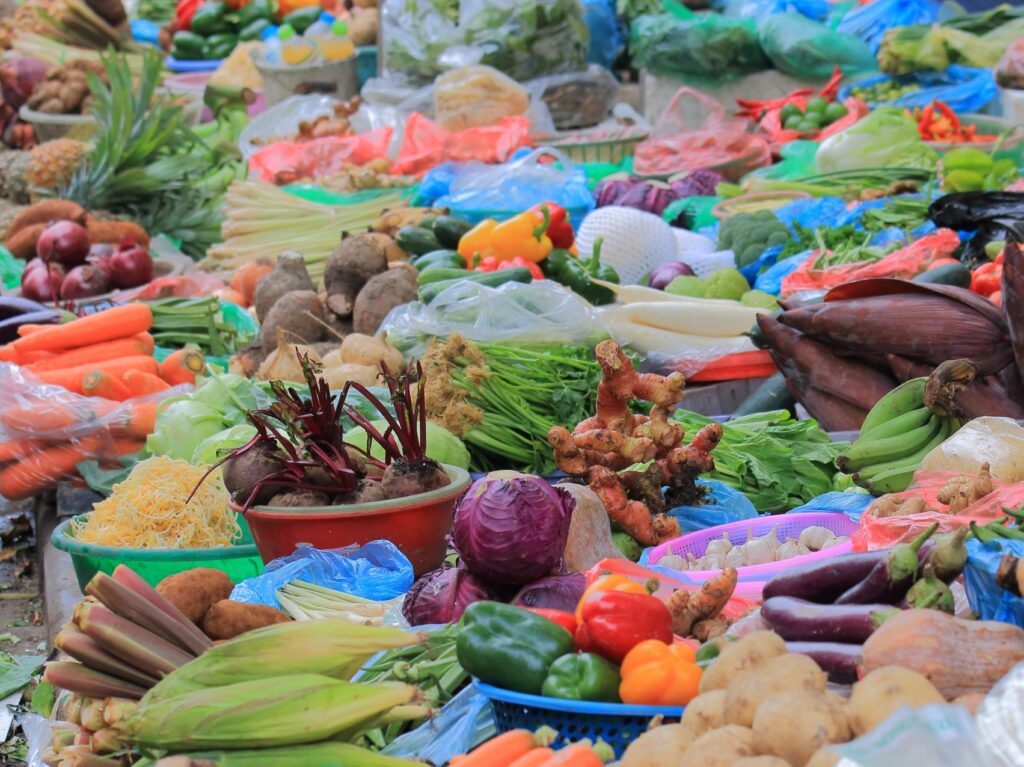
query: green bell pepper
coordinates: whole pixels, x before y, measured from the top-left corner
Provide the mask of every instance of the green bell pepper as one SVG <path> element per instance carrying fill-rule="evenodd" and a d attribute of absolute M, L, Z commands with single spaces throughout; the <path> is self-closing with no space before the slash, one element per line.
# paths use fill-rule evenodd
<path fill-rule="evenodd" d="M 226 58 L 234 49 L 237 45 L 239 39 L 236 35 L 228 33 L 223 33 L 207 37 L 205 55 L 208 60 L 214 60 Z"/>
<path fill-rule="evenodd" d="M 457 660 L 467 672 L 484 682 L 501 688 L 531 694 L 539 694 L 548 676 L 548 670 L 557 659 L 574 651 L 573 637 L 565 629 L 548 619 L 514 606 L 490 601 L 479 601 L 469 605 L 461 618 L 456 644 Z"/>
<path fill-rule="evenodd" d="M 542 694 L 549 697 L 580 701 L 620 703 L 619 693 L 620 677 L 617 667 L 595 653 L 570 653 L 559 658 L 550 666 L 547 677 L 542 686 Z"/>
<path fill-rule="evenodd" d="M 603 238 L 599 238 L 594 244 L 593 253 L 589 259 L 583 260 L 564 250 L 553 250 L 540 264 L 545 276 L 569 288 L 595 305 L 614 303 L 615 295 L 610 289 L 593 283 L 592 278 L 619 284 L 619 276 L 613 268 L 600 263 L 600 254 Z"/>
<path fill-rule="evenodd" d="M 205 37 L 230 31 L 230 23 L 227 17 L 229 12 L 227 4 L 218 0 L 207 2 L 200 6 L 192 17 L 190 24 L 190 31 L 200 36 Z"/>
<path fill-rule="evenodd" d="M 275 8 L 270 0 L 253 0 L 238 10 L 238 24 L 240 28 L 245 28 L 253 22 L 260 19 L 271 21 L 275 18 Z"/>

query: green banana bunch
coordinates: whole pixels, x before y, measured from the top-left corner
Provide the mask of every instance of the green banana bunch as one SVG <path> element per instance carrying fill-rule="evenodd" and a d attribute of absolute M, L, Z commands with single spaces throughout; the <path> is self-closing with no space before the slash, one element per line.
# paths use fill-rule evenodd
<path fill-rule="evenodd" d="M 895 388 L 878 401 L 865 418 L 859 438 L 837 458 L 837 465 L 843 471 L 853 475 L 854 482 L 876 495 L 906 490 L 925 456 L 959 429 L 961 424 L 958 420 L 932 412 L 924 403 L 925 377 L 910 380 Z"/>

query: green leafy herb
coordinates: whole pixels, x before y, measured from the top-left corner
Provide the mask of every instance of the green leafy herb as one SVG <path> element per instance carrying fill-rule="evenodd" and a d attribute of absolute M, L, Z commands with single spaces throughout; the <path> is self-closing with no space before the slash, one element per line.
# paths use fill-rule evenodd
<path fill-rule="evenodd" d="M 28 685 L 32 678 L 46 660 L 46 656 L 40 655 L 11 655 L 3 652 L 0 656 L 0 699 L 5 698 L 13 693 L 21 690 Z"/>

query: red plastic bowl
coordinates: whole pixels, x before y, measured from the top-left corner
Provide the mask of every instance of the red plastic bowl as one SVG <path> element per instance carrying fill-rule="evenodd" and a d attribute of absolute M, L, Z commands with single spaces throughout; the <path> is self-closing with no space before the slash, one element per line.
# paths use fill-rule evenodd
<path fill-rule="evenodd" d="M 383 539 L 390 540 L 410 559 L 416 578 L 441 566 L 447 550 L 447 537 L 451 531 L 455 504 L 470 483 L 470 475 L 461 468 L 444 465 L 452 483 L 437 490 L 410 497 L 357 505 L 295 508 L 261 506 L 250 509 L 245 516 L 263 563 L 292 554 L 299 543 L 308 543 L 320 549 L 331 549 Z"/>

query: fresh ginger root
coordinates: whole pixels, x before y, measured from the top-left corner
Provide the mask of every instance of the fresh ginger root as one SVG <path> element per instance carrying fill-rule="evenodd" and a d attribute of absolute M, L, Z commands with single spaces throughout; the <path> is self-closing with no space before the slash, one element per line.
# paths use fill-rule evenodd
<path fill-rule="evenodd" d="M 735 568 L 727 567 L 718 575 L 705 581 L 699 592 L 692 592 L 682 589 L 674 591 L 665 603 L 673 617 L 673 633 L 684 637 L 693 634 L 699 625 L 701 634 L 710 637 L 720 624 L 712 623 L 728 602 L 736 588 L 739 573 Z"/>
<path fill-rule="evenodd" d="M 987 462 L 982 464 L 977 476 L 965 475 L 952 478 L 937 494 L 938 502 L 949 505 L 949 513 L 959 513 L 987 495 L 993 492 L 994 488 L 990 472 L 990 466 Z"/>
<path fill-rule="evenodd" d="M 664 513 L 667 504 L 674 506 L 699 502 L 704 492 L 694 483 L 699 474 L 713 469 L 714 464 L 709 452 L 720 442 L 722 431 L 718 423 L 704 427 L 689 445 L 682 445 L 684 430 L 682 424 L 669 420 L 670 410 L 682 400 L 685 378 L 678 372 L 667 376 L 637 373 L 629 359 L 614 341 L 603 341 L 595 348 L 595 356 L 602 370 L 602 380 L 597 389 L 596 415 L 581 422 L 571 432 L 561 427 L 553 427 L 547 434 L 558 468 L 573 476 L 586 478 L 589 486 L 601 499 L 611 519 L 644 546 L 655 545 L 680 535 L 679 522 Z M 653 405 L 649 415 L 634 414 L 629 407 L 630 400 L 648 401 Z M 651 464 L 644 472 L 623 472 L 638 462 Z M 662 488 L 668 488 L 663 498 Z"/>
<path fill-rule="evenodd" d="M 902 497 L 895 494 L 886 494 L 873 501 L 869 507 L 869 512 L 877 517 L 886 517 L 907 515 L 920 513 L 926 510 L 926 503 L 923 497 L 917 496 Z"/>

